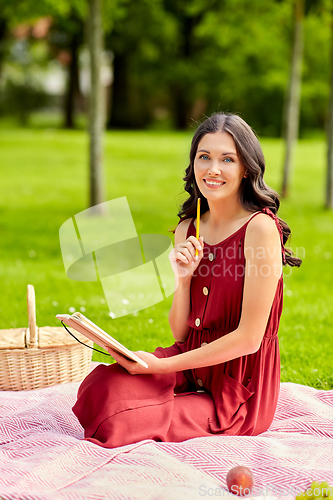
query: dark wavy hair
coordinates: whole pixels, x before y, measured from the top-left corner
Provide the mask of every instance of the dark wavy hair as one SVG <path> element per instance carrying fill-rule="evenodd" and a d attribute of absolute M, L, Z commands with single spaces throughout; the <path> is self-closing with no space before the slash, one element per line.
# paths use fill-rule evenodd
<path fill-rule="evenodd" d="M 257 135 L 247 123 L 239 115 L 228 113 L 216 112 L 199 125 L 192 139 L 190 154 L 190 163 L 186 170 L 184 190 L 191 196 L 181 205 L 178 215 L 180 219 L 179 223 L 186 219 L 196 217 L 197 199 L 201 197 L 201 215 L 210 209 L 207 200 L 200 191 L 195 180 L 194 169 L 194 161 L 199 143 L 203 136 L 209 133 L 226 132 L 230 134 L 234 140 L 238 156 L 248 171 L 248 176 L 243 178 L 239 189 L 240 201 L 244 209 L 255 212 L 267 207 L 276 215 L 280 205 L 279 194 L 265 184 L 263 177 L 265 170 L 265 159 Z M 286 265 L 300 267 L 302 260 L 294 256 L 293 250 L 285 248 Z M 291 231 L 287 223 L 277 216 L 283 235 L 283 245 L 289 239 Z"/>

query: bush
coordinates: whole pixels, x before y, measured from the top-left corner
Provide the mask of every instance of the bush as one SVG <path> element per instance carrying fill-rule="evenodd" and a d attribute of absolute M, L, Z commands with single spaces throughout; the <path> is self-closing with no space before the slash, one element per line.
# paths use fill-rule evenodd
<path fill-rule="evenodd" d="M 35 84 L 29 81 L 22 83 L 18 83 L 11 80 L 7 80 L 4 85 L 0 95 L 0 115 L 13 115 L 17 117 L 22 125 L 27 126 L 31 112 L 48 106 L 50 102 L 50 98 L 46 92 Z"/>

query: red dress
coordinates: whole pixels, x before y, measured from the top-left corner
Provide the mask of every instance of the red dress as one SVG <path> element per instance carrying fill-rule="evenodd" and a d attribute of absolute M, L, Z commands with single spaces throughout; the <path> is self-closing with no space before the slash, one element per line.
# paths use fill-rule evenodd
<path fill-rule="evenodd" d="M 112 448 L 148 439 L 157 441 L 178 442 L 197 437 L 210 436 L 215 434 L 234 435 L 257 435 L 267 430 L 273 419 L 278 399 L 280 386 L 280 356 L 277 336 L 283 301 L 283 273 L 279 279 L 264 336 L 258 351 L 217 365 L 166 374 L 131 375 L 117 363 L 97 366 L 81 383 L 73 410 L 84 429 L 86 439 L 101 446 Z M 157 347 L 153 354 L 158 357 L 169 357 L 194 349 L 219 338 L 237 328 L 241 315 L 245 263 L 244 252 L 244 240 L 247 224 L 259 213 L 266 213 L 275 220 L 280 234 L 283 259 L 285 263 L 285 253 L 281 228 L 276 217 L 267 207 L 257 212 L 238 230 L 218 244 L 204 246 L 204 255 L 191 281 L 191 311 L 187 322 L 191 329 L 186 342 L 176 342 L 168 348 Z M 188 227 L 187 238 L 195 233 L 193 219 Z"/>

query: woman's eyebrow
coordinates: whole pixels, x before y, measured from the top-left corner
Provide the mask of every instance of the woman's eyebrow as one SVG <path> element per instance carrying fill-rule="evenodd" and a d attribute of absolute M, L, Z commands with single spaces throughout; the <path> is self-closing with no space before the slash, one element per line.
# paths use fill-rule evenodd
<path fill-rule="evenodd" d="M 221 153 L 222 157 L 224 155 L 232 155 L 237 156 L 237 154 L 233 152 L 228 152 L 224 153 Z M 198 154 L 200 152 L 204 152 L 210 154 L 210 152 L 206 150 L 198 150 Z"/>

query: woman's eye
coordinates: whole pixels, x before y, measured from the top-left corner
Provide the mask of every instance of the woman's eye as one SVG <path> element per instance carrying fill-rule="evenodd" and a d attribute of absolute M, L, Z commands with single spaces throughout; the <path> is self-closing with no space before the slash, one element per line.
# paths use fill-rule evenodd
<path fill-rule="evenodd" d="M 209 159 L 209 156 L 206 154 L 201 154 L 199 157 L 199 159 Z M 234 162 L 235 161 L 231 158 L 229 157 L 226 157 L 225 159 L 224 157 L 224 161 L 230 162 Z"/>

